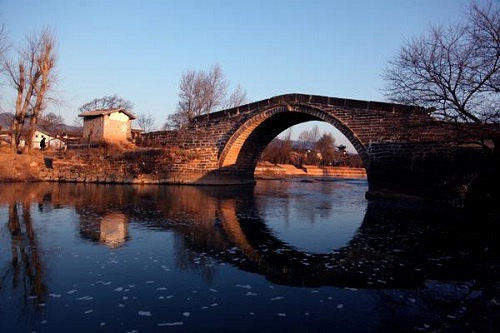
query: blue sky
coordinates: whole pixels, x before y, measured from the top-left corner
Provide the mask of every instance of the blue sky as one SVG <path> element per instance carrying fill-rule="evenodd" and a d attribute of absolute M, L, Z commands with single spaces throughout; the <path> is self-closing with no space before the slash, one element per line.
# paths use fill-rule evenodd
<path fill-rule="evenodd" d="M 469 0 L 156 0 L 0 0 L 0 17 L 15 45 L 20 45 L 26 35 L 38 32 L 45 27 L 53 28 L 58 42 L 58 83 L 55 95 L 63 102 L 47 110 L 62 116 L 69 125 L 78 114 L 78 107 L 98 97 L 115 94 L 134 103 L 134 114 L 153 114 L 158 126 L 163 124 L 168 114 L 175 112 L 178 99 L 178 85 L 183 72 L 190 70 L 208 70 L 213 63 L 221 66 L 233 88 L 239 84 L 245 89 L 251 102 L 286 93 L 303 93 L 366 100 L 383 101 L 381 74 L 388 61 L 395 56 L 405 41 L 426 31 L 430 24 L 443 24 L 459 20 L 467 9 Z M 4 84 L 0 89 L 0 105 L 3 111 L 11 111 L 13 107 L 13 89 Z"/>

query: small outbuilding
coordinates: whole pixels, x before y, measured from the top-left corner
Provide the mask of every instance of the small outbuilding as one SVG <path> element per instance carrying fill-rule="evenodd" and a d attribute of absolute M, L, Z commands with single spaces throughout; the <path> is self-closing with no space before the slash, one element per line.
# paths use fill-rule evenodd
<path fill-rule="evenodd" d="M 117 109 L 97 110 L 87 111 L 79 114 L 79 117 L 83 117 L 83 139 L 85 143 L 98 143 L 102 141 L 118 142 L 123 141 L 128 141 L 132 139 L 131 128 L 131 123 L 136 118 L 133 114 L 122 108 Z"/>

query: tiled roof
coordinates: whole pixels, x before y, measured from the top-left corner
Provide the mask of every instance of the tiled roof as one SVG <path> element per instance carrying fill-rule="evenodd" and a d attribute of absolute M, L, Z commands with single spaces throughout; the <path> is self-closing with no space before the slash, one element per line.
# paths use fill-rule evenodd
<path fill-rule="evenodd" d="M 117 112 L 121 112 L 125 114 L 131 119 L 136 119 L 136 118 L 133 114 L 122 108 L 118 108 L 116 109 L 112 109 L 96 110 L 86 111 L 79 114 L 79 117 L 92 117 L 108 115 Z"/>

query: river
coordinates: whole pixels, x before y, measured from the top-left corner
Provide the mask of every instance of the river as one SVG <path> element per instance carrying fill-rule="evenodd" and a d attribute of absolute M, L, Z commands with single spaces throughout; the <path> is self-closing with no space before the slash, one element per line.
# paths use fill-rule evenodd
<path fill-rule="evenodd" d="M 255 186 L 223 187 L 33 183 L 0 184 L 0 332 L 213 332 L 217 331 L 262 332 L 440 332 L 466 332 L 479 321 L 471 305 L 484 297 L 486 290 L 482 282 L 494 277 L 487 264 L 499 258 L 495 237 L 481 227 L 458 218 L 454 212 L 424 209 L 421 205 L 365 200 L 366 180 L 318 180 L 291 179 L 286 181 L 260 180 Z"/>

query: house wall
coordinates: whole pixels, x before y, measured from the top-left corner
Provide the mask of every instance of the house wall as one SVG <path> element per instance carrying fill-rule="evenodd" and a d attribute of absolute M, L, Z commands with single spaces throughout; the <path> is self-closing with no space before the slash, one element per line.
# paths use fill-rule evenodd
<path fill-rule="evenodd" d="M 104 128 L 103 117 L 84 117 L 83 136 L 83 141 L 86 143 L 93 143 L 101 141 L 103 138 L 104 132 Z"/>
<path fill-rule="evenodd" d="M 104 132 L 103 139 L 111 141 L 125 141 L 131 137 L 131 122 L 128 116 L 120 112 L 116 112 L 104 117 Z"/>
<path fill-rule="evenodd" d="M 88 117 L 84 118 L 83 134 L 84 142 L 96 143 L 103 140 L 112 141 L 125 141 L 131 138 L 131 120 L 127 115 L 121 112 L 116 112 L 109 115 L 106 115 L 94 117 Z"/>

